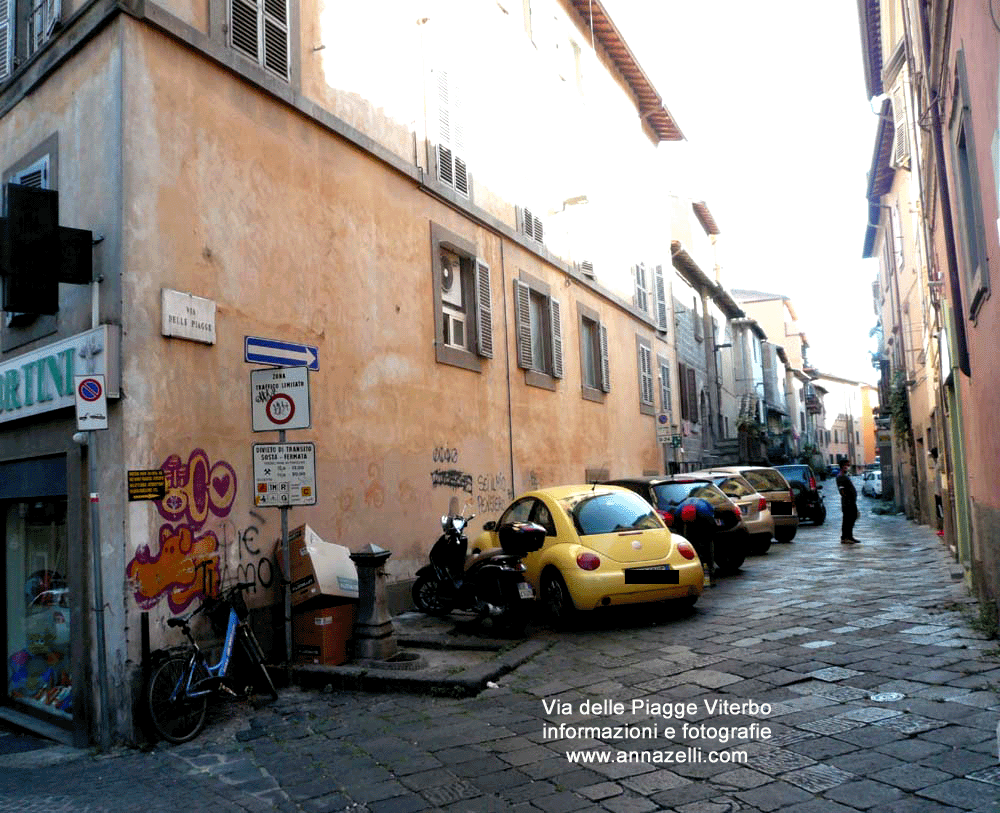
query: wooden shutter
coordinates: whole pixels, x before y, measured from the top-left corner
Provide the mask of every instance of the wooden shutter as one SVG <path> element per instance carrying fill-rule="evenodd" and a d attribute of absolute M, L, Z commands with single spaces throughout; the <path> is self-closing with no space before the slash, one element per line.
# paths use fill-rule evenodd
<path fill-rule="evenodd" d="M 259 46 L 260 40 L 258 3 L 254 0 L 230 0 L 230 42 L 232 47 L 255 61 L 260 62 Z"/>
<path fill-rule="evenodd" d="M 563 348 L 561 326 L 561 307 L 559 301 L 550 297 L 549 300 L 552 362 L 551 371 L 552 376 L 556 378 L 563 378 Z"/>
<path fill-rule="evenodd" d="M 56 26 L 60 22 L 61 16 L 61 0 L 45 0 L 46 6 L 46 24 L 45 35 L 46 39 L 51 36 Z"/>
<path fill-rule="evenodd" d="M 656 302 L 656 309 L 657 325 L 661 330 L 666 331 L 668 326 L 667 321 L 666 295 L 663 269 L 661 265 L 656 265 L 654 273 L 654 287 Z"/>
<path fill-rule="evenodd" d="M 513 281 L 514 287 L 517 342 L 517 362 L 519 367 L 523 369 L 532 369 L 532 346 L 530 316 L 530 287 L 516 279 Z"/>
<path fill-rule="evenodd" d="M 640 391 L 641 403 L 651 405 L 654 403 L 654 396 L 652 370 L 652 356 L 651 349 L 645 345 L 639 344 Z"/>
<path fill-rule="evenodd" d="M 680 416 L 682 420 L 687 420 L 689 416 L 688 393 L 686 385 L 686 368 L 684 364 L 678 362 L 678 380 L 680 403 Z"/>
<path fill-rule="evenodd" d="M 437 75 L 437 148 L 438 180 L 466 197 L 469 193 L 468 173 L 465 159 L 464 130 L 461 99 L 453 78 L 447 70 L 438 70 Z"/>
<path fill-rule="evenodd" d="M 897 87 L 892 96 L 892 103 L 894 126 L 894 139 L 892 165 L 899 167 L 907 166 L 909 161 L 909 147 L 907 133 L 907 124 L 904 91 L 903 87 Z"/>
<path fill-rule="evenodd" d="M 599 326 L 600 360 L 601 367 L 600 372 L 600 389 L 604 392 L 610 392 L 611 389 L 610 380 L 609 347 L 608 336 L 608 332 L 606 327 L 602 322 Z"/>
<path fill-rule="evenodd" d="M 477 342 L 477 351 L 480 356 L 487 358 L 493 358 L 493 349 L 490 270 L 489 266 L 481 261 L 476 260 L 476 270 Z"/>
<path fill-rule="evenodd" d="M 289 76 L 289 59 L 288 14 L 287 0 L 263 0 L 263 64 L 265 68 L 282 78 L 287 80 Z"/>
<path fill-rule="evenodd" d="M 15 0 L 0 0 L 0 81 L 6 80 L 11 74 L 13 59 L 13 46 L 14 42 L 12 20 Z"/>
<path fill-rule="evenodd" d="M 687 391 L 689 420 L 693 423 L 697 423 L 699 419 L 699 408 L 697 396 L 696 373 L 694 368 L 688 367 L 686 370 L 686 382 L 681 386 L 686 386 Z"/>
<path fill-rule="evenodd" d="M 658 355 L 658 360 L 660 379 L 661 413 L 672 413 L 670 390 L 669 362 L 663 357 Z"/>

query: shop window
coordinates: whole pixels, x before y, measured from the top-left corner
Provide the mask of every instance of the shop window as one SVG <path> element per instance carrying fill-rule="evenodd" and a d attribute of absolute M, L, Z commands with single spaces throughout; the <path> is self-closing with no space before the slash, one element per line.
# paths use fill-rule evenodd
<path fill-rule="evenodd" d="M 71 718 L 74 693 L 71 678 L 70 643 L 71 619 L 68 580 L 68 545 L 65 498 L 8 502 L 5 509 L 6 589 L 7 695 L 11 703 L 64 718 Z"/>

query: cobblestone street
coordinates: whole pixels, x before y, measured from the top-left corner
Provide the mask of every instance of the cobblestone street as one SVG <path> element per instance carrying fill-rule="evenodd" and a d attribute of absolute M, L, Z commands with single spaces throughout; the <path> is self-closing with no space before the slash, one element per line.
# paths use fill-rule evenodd
<path fill-rule="evenodd" d="M 1000 715 L 1000 645 L 973 627 L 978 615 L 961 580 L 961 572 L 934 531 L 897 516 L 873 516 L 871 500 L 862 497 L 857 546 L 839 544 L 839 500 L 832 479 L 823 484 L 830 516 L 822 527 L 801 526 L 794 541 L 747 560 L 740 574 L 719 579 L 690 614 L 651 608 L 594 615 L 572 632 L 533 631 L 552 646 L 475 698 L 284 690 L 276 705 L 216 718 L 192 744 L 98 755 L 57 747 L 0 757 L 0 811 L 265 811 L 405 813 L 409 811 L 578 811 L 714 813 L 733 811 L 928 813 L 986 813 L 1000 810 L 997 726 Z"/>

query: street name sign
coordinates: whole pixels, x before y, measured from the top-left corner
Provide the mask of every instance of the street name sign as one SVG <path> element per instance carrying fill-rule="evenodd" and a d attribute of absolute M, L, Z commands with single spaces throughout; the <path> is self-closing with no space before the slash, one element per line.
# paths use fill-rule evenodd
<path fill-rule="evenodd" d="M 253 444 L 254 504 L 260 507 L 285 507 L 316 504 L 315 443 L 296 443 Z"/>
<path fill-rule="evenodd" d="M 245 336 L 245 362 L 286 367 L 305 367 L 313 371 L 319 371 L 319 358 L 318 347 L 296 343 L 257 337 Z"/>
<path fill-rule="evenodd" d="M 311 424 L 308 367 L 284 367 L 253 370 L 251 376 L 252 425 L 254 432 L 309 428 Z"/>

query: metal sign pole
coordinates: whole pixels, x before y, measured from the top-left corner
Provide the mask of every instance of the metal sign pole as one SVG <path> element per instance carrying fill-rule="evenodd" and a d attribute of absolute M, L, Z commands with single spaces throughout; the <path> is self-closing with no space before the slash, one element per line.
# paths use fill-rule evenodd
<path fill-rule="evenodd" d="M 92 550 L 94 590 L 96 642 L 98 661 L 98 682 L 101 711 L 100 716 L 100 744 L 102 749 L 107 748 L 111 734 L 105 630 L 104 619 L 104 599 L 100 537 L 98 469 L 96 444 L 97 432 L 92 430 L 88 434 L 88 477 L 90 490 Z"/>
<path fill-rule="evenodd" d="M 289 548 L 288 519 L 289 505 L 280 506 L 282 547 L 284 560 L 283 566 L 286 577 L 286 583 L 284 593 L 284 619 L 286 666 L 292 662 L 292 627 L 291 604 L 291 553 Z M 287 440 L 285 430 L 279 430 L 279 443 L 283 443 Z"/>

